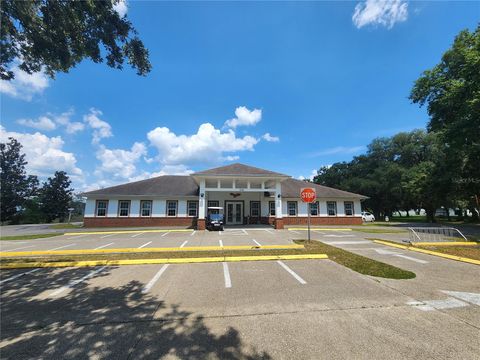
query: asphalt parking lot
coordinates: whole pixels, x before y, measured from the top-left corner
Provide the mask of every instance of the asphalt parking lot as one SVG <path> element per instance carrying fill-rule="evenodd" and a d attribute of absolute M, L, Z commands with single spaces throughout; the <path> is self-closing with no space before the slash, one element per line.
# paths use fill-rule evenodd
<path fill-rule="evenodd" d="M 1 329 L 0 356 L 5 359 L 84 358 L 134 359 L 138 358 L 225 359 L 328 359 L 479 359 L 480 353 L 480 267 L 473 265 L 388 247 L 365 240 L 372 235 L 351 231 L 318 231 L 311 237 L 347 250 L 416 272 L 417 278 L 409 280 L 382 279 L 362 275 L 328 260 L 315 260 L 192 264 L 146 265 L 113 267 L 11 270 L 1 272 Z M 80 235 L 21 241 L 1 241 L 1 251 L 71 249 L 230 245 L 256 245 L 287 244 L 306 237 L 304 230 L 229 229 L 221 233 L 195 232 L 143 233 Z M 392 234 L 391 239 L 401 240 L 402 235 Z"/>

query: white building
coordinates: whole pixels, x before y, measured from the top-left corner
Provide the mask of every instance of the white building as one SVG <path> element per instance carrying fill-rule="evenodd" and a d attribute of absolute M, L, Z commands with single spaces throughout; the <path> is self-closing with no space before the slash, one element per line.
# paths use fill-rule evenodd
<path fill-rule="evenodd" d="M 178 226 L 193 227 L 201 230 L 205 229 L 205 220 L 208 207 L 224 207 L 226 225 L 256 224 L 260 223 L 273 225 L 277 230 L 287 225 L 306 225 L 309 208 L 311 215 L 311 224 L 316 225 L 348 225 L 361 224 L 361 201 L 367 197 L 356 194 L 294 179 L 286 175 L 237 163 L 203 171 L 184 176 L 163 176 L 88 192 L 83 195 L 87 197 L 84 221 L 85 227 L 134 226 Z M 300 200 L 300 190 L 305 187 L 312 187 L 316 189 L 317 201 L 310 206 Z"/>

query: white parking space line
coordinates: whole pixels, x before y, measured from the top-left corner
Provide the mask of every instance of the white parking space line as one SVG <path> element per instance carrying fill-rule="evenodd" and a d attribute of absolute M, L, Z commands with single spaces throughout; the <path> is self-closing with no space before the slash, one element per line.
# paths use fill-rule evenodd
<path fill-rule="evenodd" d="M 342 238 L 349 237 L 353 237 L 356 235 L 342 235 L 330 234 L 328 235 L 322 235 L 325 237 L 329 237 Z"/>
<path fill-rule="evenodd" d="M 151 241 L 149 242 L 148 242 L 138 247 L 138 249 L 143 248 L 146 246 L 147 246 L 153 242 Z"/>
<path fill-rule="evenodd" d="M 6 250 L 2 250 L 2 252 L 6 252 L 19 250 L 28 248 L 33 247 L 35 246 L 33 245 L 29 245 L 31 246 L 26 246 L 12 249 Z"/>
<path fill-rule="evenodd" d="M 303 279 L 296 273 L 290 268 L 285 264 L 282 261 L 278 260 L 277 263 L 281 266 L 288 272 L 298 281 L 302 284 L 306 284 L 306 281 Z"/>
<path fill-rule="evenodd" d="M 244 229 L 240 229 L 245 233 L 243 234 L 248 235 L 247 231 Z"/>
<path fill-rule="evenodd" d="M 99 238 L 104 238 L 109 237 L 114 235 L 116 234 L 109 234 L 107 235 L 102 236 Z"/>
<path fill-rule="evenodd" d="M 52 251 L 61 249 L 72 246 L 76 245 L 76 243 L 71 243 L 73 244 L 70 244 L 54 248 L 46 250 L 48 251 Z"/>
<path fill-rule="evenodd" d="M 165 232 L 165 233 L 161 235 L 163 237 L 168 235 L 169 233 L 170 232 Z"/>
<path fill-rule="evenodd" d="M 188 239 L 187 241 L 184 241 L 180 246 L 180 248 L 182 248 L 188 243 Z"/>
<path fill-rule="evenodd" d="M 0 281 L 0 284 L 2 284 L 9 281 L 16 279 L 25 275 L 30 274 L 39 270 L 41 269 L 39 268 L 38 268 L 25 272 L 21 273 L 8 278 L 4 279 Z"/>
<path fill-rule="evenodd" d="M 68 289 L 90 278 L 96 274 L 102 271 L 107 267 L 105 266 L 98 269 L 92 271 L 83 277 L 77 280 L 73 281 L 67 285 L 60 288 L 52 292 L 52 293 L 48 296 L 53 297 L 57 296 Z"/>
<path fill-rule="evenodd" d="M 115 243 L 108 243 L 110 244 L 103 245 L 96 248 L 93 250 L 101 249 L 111 245 Z"/>
<path fill-rule="evenodd" d="M 145 233 L 144 232 L 140 232 L 140 233 L 135 234 L 131 236 L 133 238 L 141 235 Z"/>
<path fill-rule="evenodd" d="M 265 231 L 271 234 L 275 234 L 272 230 L 268 229 L 262 229 Z"/>
<path fill-rule="evenodd" d="M 142 293 L 147 293 L 158 280 L 165 271 L 168 268 L 169 264 L 164 264 L 160 269 L 150 281 L 145 286 L 142 291 Z"/>
<path fill-rule="evenodd" d="M 288 231 L 296 234 L 300 234 L 299 233 L 298 231 L 290 230 Z"/>
<path fill-rule="evenodd" d="M 416 262 L 423 264 L 427 264 L 429 262 L 427 261 L 421 260 L 416 258 L 400 254 L 396 254 L 395 256 L 399 257 Z"/>
<path fill-rule="evenodd" d="M 223 242 L 220 238 L 219 242 L 219 246 L 221 247 L 225 246 L 223 244 Z"/>
<path fill-rule="evenodd" d="M 262 246 L 257 240 L 253 239 L 252 240 L 256 245 L 261 246 Z"/>
<path fill-rule="evenodd" d="M 225 262 L 223 262 L 223 268 L 225 283 L 225 287 L 227 288 L 231 288 L 232 286 L 229 270 L 228 264 Z"/>
<path fill-rule="evenodd" d="M 196 232 L 195 229 L 190 235 L 190 236 L 194 236 Z"/>

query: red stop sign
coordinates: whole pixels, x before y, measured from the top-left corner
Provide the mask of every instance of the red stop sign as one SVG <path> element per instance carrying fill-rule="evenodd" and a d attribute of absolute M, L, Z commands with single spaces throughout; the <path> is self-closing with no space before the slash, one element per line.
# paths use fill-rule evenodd
<path fill-rule="evenodd" d="M 300 195 L 302 199 L 303 202 L 309 203 L 313 203 L 316 199 L 316 192 L 314 188 L 303 188 Z"/>

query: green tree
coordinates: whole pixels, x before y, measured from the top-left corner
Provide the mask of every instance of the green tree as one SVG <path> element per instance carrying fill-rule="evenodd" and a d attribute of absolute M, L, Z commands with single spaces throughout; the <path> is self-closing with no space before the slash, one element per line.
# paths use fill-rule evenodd
<path fill-rule="evenodd" d="M 15 138 L 9 138 L 7 143 L 0 143 L 0 201 L 1 222 L 14 220 L 25 204 L 26 200 L 35 194 L 38 187 L 38 179 L 34 176 L 27 176 L 25 169 L 26 164 L 25 155 L 21 152 L 22 146 Z"/>
<path fill-rule="evenodd" d="M 476 195 L 480 199 L 480 40 L 480 26 L 477 26 L 476 30 L 472 32 L 465 30 L 459 33 L 450 49 L 445 52 L 439 64 L 424 72 L 420 78 L 415 82 L 410 95 L 410 99 L 421 106 L 426 105 L 430 119 L 428 127 L 429 132 L 438 132 L 444 144 L 446 156 L 445 160 L 450 176 L 456 180 L 455 188 L 458 193 L 462 193 L 464 198 L 470 199 L 472 204 Z"/>
<path fill-rule="evenodd" d="M 35 0 L 20 1 L 16 0 L 2 0 L 1 4 L 0 59 L 0 79 L 7 80 L 14 78 L 14 74 L 9 67 L 19 61 L 19 68 L 29 74 L 43 70 L 53 78 L 56 72 L 67 72 L 85 58 L 89 58 L 96 64 L 106 60 L 107 65 L 114 68 L 121 69 L 125 60 L 135 69 L 139 75 L 144 75 L 152 69 L 148 57 L 148 51 L 138 37 L 135 29 L 125 16 L 121 17 L 115 10 L 114 5 L 120 0 L 87 0 L 81 1 Z"/>
<path fill-rule="evenodd" d="M 40 196 L 41 208 L 45 217 L 46 222 L 51 222 L 56 219 L 59 219 L 62 223 L 68 215 L 68 209 L 72 199 L 73 189 L 70 188 L 71 182 L 65 171 L 56 171 L 53 178 L 49 178 L 43 185 L 42 189 L 40 191 Z"/>

